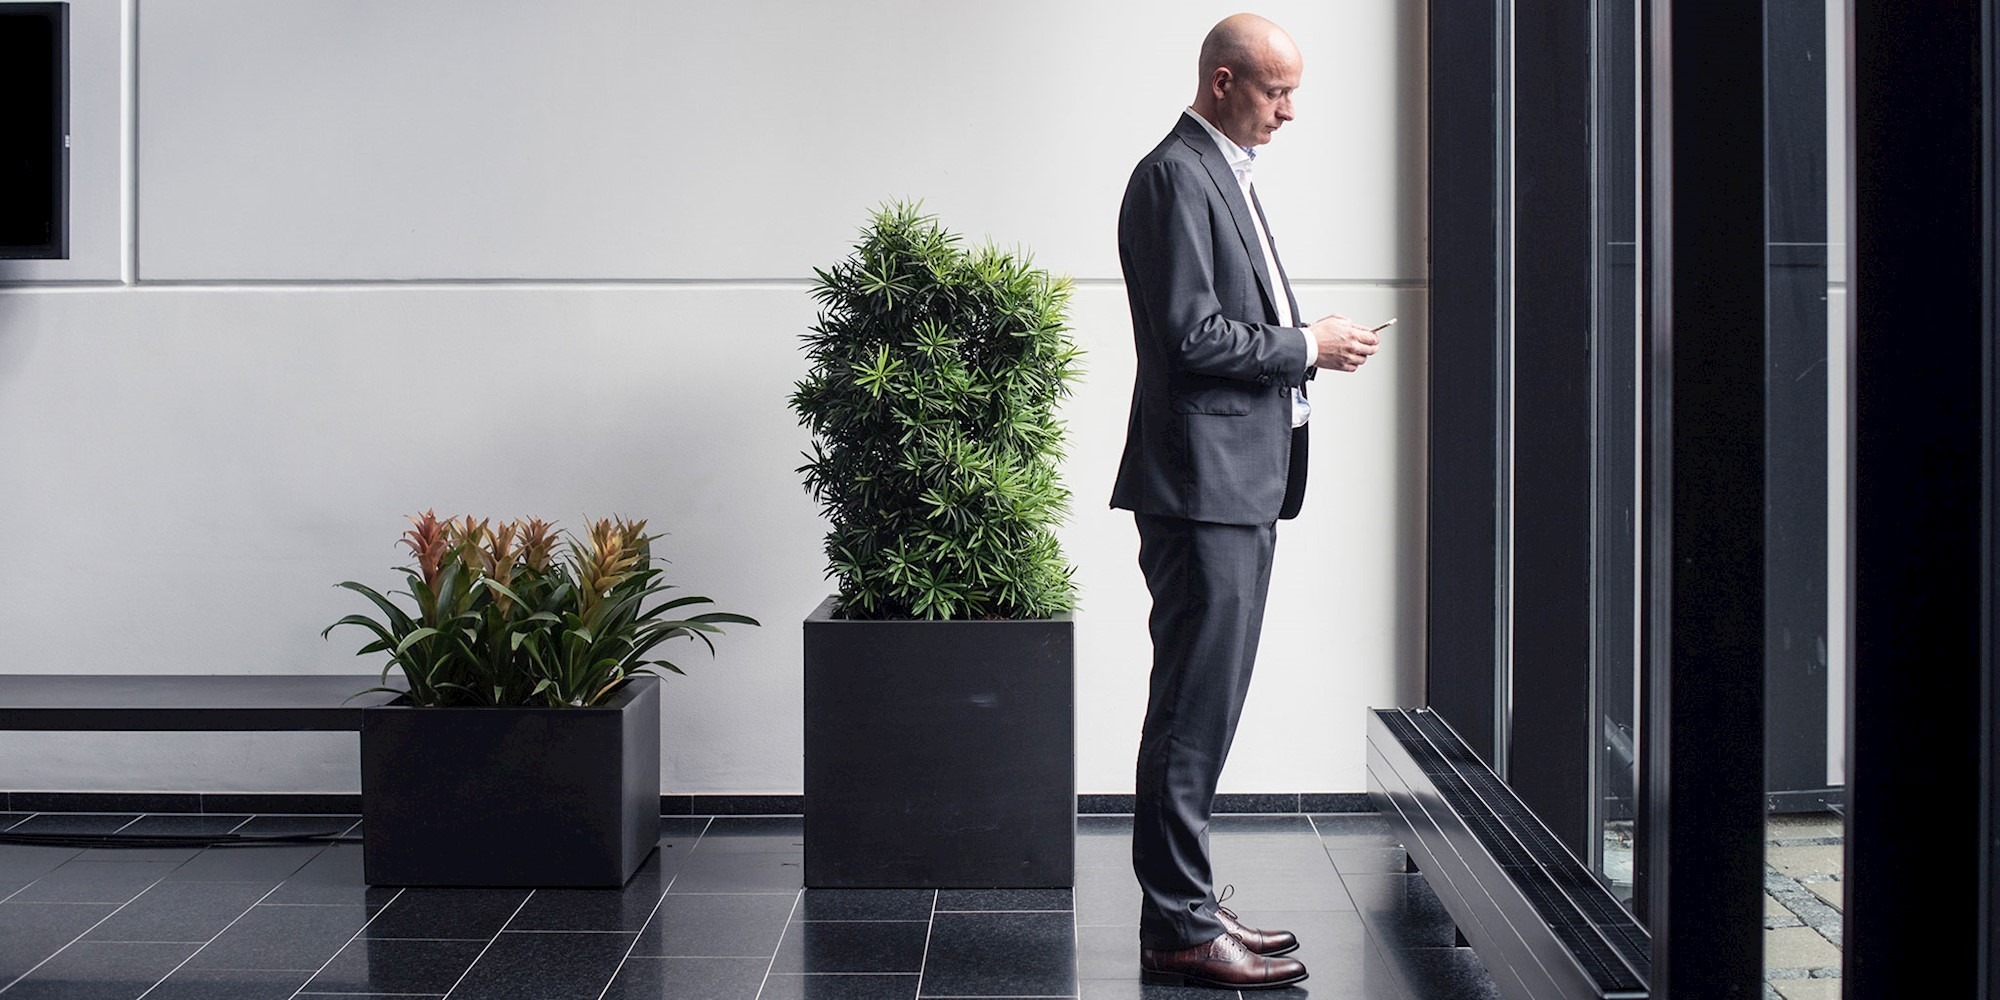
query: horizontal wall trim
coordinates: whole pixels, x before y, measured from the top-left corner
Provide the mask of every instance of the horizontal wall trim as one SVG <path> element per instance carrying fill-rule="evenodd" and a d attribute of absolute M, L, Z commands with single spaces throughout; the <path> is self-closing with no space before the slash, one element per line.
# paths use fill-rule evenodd
<path fill-rule="evenodd" d="M 761 277 L 753 278 L 614 278 L 306 279 L 151 280 L 125 281 L 103 280 L 0 280 L 0 294 L 16 291 L 188 290 L 325 291 L 377 289 L 408 290 L 490 288 L 571 290 L 657 288 L 692 290 L 810 290 L 813 279 L 792 277 Z M 1295 278 L 1290 281 L 1293 288 L 1375 288 L 1424 291 L 1430 287 L 1428 278 Z M 1122 278 L 1071 278 L 1074 287 L 1123 287 Z"/>
<path fill-rule="evenodd" d="M 320 793 L 314 794 L 127 792 L 78 792 L 18 791 L 0 793 L 0 812 L 29 813 L 60 812 L 220 814 L 270 813 L 283 814 L 360 814 L 359 794 Z M 1374 812 L 1374 806 L 1367 793 L 1226 793 L 1215 796 L 1215 813 L 1268 814 Z M 661 815 L 797 815 L 803 813 L 803 795 L 662 794 Z M 1086 815 L 1131 814 L 1134 796 L 1128 794 L 1079 794 L 1078 813 Z"/>

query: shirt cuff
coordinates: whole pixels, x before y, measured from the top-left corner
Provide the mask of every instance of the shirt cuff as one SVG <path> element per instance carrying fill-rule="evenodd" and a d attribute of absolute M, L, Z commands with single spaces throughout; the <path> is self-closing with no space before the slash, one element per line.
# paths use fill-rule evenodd
<path fill-rule="evenodd" d="M 1306 367 L 1311 368 L 1316 366 L 1319 359 L 1316 339 L 1308 329 L 1302 327 L 1298 329 L 1305 339 L 1307 362 Z"/>

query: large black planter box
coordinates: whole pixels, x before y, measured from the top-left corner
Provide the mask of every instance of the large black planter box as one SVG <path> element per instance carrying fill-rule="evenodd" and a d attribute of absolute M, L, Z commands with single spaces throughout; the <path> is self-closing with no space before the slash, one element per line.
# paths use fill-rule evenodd
<path fill-rule="evenodd" d="M 1028 621 L 854 621 L 831 617 L 837 602 L 830 598 L 805 620 L 805 884 L 810 887 L 1054 887 L 1074 885 L 1075 820 L 1073 623 L 1067 619 Z"/>
<path fill-rule="evenodd" d="M 396 705 L 365 709 L 361 731 L 364 878 L 370 885 L 621 887 L 658 844 L 660 803 L 660 695 L 658 678 L 642 677 L 627 684 L 605 705 L 582 708 L 418 708 Z"/>

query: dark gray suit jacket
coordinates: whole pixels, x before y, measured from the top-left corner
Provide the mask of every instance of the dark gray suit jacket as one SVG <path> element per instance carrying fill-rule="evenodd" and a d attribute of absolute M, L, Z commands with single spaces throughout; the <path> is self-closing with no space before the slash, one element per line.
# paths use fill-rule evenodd
<path fill-rule="evenodd" d="M 1291 386 L 1302 386 L 1312 374 L 1299 328 L 1278 326 L 1277 295 L 1283 295 L 1299 315 L 1281 264 L 1277 276 L 1267 274 L 1252 211 L 1215 141 L 1199 122 L 1184 113 L 1174 130 L 1138 164 L 1130 178 L 1119 217 L 1119 250 L 1134 326 L 1137 366 L 1126 444 L 1110 505 L 1137 512 L 1228 524 L 1263 524 L 1297 515 L 1304 494 L 1307 432 L 1291 428 Z"/>

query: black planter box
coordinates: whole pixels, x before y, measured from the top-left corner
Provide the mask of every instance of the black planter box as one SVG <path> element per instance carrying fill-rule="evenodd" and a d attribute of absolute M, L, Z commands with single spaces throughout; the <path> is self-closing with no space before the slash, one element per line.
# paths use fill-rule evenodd
<path fill-rule="evenodd" d="M 660 823 L 660 692 L 658 678 L 642 677 L 627 684 L 605 705 L 582 708 L 418 708 L 396 705 L 365 709 L 360 734 L 365 881 L 370 885 L 592 887 L 621 887 L 657 846 Z"/>
<path fill-rule="evenodd" d="M 808 887 L 1019 888 L 1072 886 L 1075 874 L 1074 683 L 1073 624 L 1068 618 L 1031 621 L 856 621 L 832 618 L 836 602 L 830 597 L 804 623 L 805 883 Z"/>

